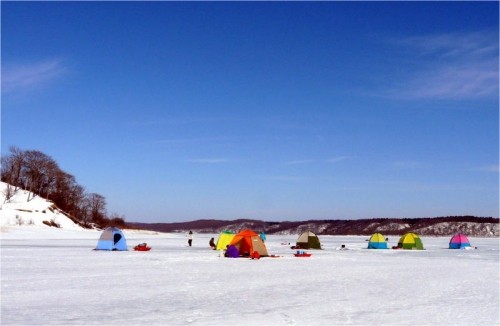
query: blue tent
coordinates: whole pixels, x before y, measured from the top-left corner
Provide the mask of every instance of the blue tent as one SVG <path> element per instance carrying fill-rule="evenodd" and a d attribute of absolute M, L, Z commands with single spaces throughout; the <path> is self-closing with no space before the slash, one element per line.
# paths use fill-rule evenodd
<path fill-rule="evenodd" d="M 107 227 L 102 233 L 98 241 L 97 246 L 94 250 L 102 250 L 125 251 L 127 250 L 127 246 L 125 237 L 120 229 L 115 227 Z"/>

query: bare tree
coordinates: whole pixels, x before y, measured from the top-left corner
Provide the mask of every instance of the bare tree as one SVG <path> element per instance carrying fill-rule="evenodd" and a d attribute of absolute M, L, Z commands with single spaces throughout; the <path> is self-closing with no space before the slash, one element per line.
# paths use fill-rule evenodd
<path fill-rule="evenodd" d="M 1 180 L 10 185 L 6 190 L 6 200 L 8 200 L 14 195 L 18 187 L 29 191 L 28 202 L 36 196 L 40 196 L 53 201 L 57 208 L 62 210 L 81 223 L 89 225 L 93 223 L 100 225 L 106 225 L 109 221 L 106 212 L 106 202 L 104 196 L 94 193 L 86 193 L 85 188 L 78 184 L 74 176 L 61 170 L 56 162 L 49 156 L 37 150 L 33 150 L 23 151 L 16 147 L 10 147 L 10 155 L 1 158 Z M 116 214 L 113 217 L 115 223 L 124 223 L 124 219 Z"/>
<path fill-rule="evenodd" d="M 10 155 L 1 157 L 1 162 L 2 165 L 1 170 L 1 180 L 9 184 L 14 186 L 14 191 L 17 191 L 17 188 L 21 186 L 21 176 L 23 169 L 25 165 L 25 152 L 16 147 L 10 147 Z"/>
<path fill-rule="evenodd" d="M 9 184 L 7 184 L 7 186 L 5 190 L 4 189 L 4 194 L 5 198 L 4 203 L 8 202 L 13 196 L 15 194 L 15 190 L 13 186 Z"/>
<path fill-rule="evenodd" d="M 102 195 L 95 193 L 91 193 L 86 196 L 86 200 L 88 204 L 88 212 L 90 215 L 92 222 L 93 222 L 101 226 L 106 219 L 106 204 L 105 199 Z"/>
<path fill-rule="evenodd" d="M 55 177 L 60 169 L 55 161 L 47 155 L 39 151 L 33 150 L 25 151 L 25 163 L 24 168 L 22 171 L 22 175 L 24 178 L 24 185 L 26 190 L 28 190 L 35 195 L 37 194 L 41 196 L 47 197 L 50 188 L 55 181 Z M 28 195 L 28 201 L 31 199 Z"/>
<path fill-rule="evenodd" d="M 116 213 L 112 213 L 108 218 L 109 220 L 108 224 L 111 226 L 122 227 L 123 227 L 126 225 L 124 216 Z"/>
<path fill-rule="evenodd" d="M 83 201 L 85 197 L 85 188 L 77 184 L 75 177 L 63 171 L 59 171 L 55 177 L 54 187 L 50 197 L 53 202 L 61 209 L 77 219 L 83 218 Z"/>

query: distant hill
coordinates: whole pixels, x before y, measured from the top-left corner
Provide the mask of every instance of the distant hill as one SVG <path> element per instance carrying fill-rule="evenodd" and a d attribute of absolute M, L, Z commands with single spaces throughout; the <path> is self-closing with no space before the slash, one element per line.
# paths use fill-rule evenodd
<path fill-rule="evenodd" d="M 228 220 L 198 220 L 189 222 L 171 223 L 127 223 L 127 228 L 136 228 L 160 232 L 185 232 L 192 230 L 198 233 L 219 233 L 225 230 L 237 232 L 243 229 L 252 229 L 259 232 L 263 231 L 267 234 L 299 234 L 305 231 L 309 230 L 319 235 L 370 235 L 378 231 L 386 235 L 401 235 L 406 232 L 412 231 L 425 236 L 448 236 L 458 232 L 477 237 L 496 237 L 500 235 L 498 218 L 467 216 L 450 216 L 448 217 L 422 218 L 406 219 L 380 219 L 340 220 L 318 220 L 271 222 L 247 219 Z M 83 229 L 74 218 L 62 211 L 52 202 L 21 189 L 9 194 L 8 184 L 0 181 L 0 228 L 12 226 L 34 225 L 67 229 Z"/>
<path fill-rule="evenodd" d="M 401 218 L 346 220 L 315 220 L 299 221 L 269 222 L 257 220 L 241 219 L 231 221 L 217 220 L 198 220 L 189 222 L 173 223 L 127 223 L 131 227 L 161 232 L 186 232 L 190 230 L 199 233 L 219 233 L 225 230 L 236 232 L 248 228 L 259 232 L 263 231 L 267 234 L 299 234 L 305 231 L 309 230 L 319 235 L 370 235 L 378 231 L 386 235 L 400 235 L 410 231 L 426 236 L 448 236 L 458 232 L 477 237 L 498 237 L 500 233 L 499 218 L 467 216 L 448 216 L 450 217 L 416 218 L 411 219 Z"/>

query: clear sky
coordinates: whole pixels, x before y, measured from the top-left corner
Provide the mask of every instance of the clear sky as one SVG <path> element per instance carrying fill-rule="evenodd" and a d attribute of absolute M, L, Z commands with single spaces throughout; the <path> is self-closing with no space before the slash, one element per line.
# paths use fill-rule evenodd
<path fill-rule="evenodd" d="M 52 157 L 86 189 L 106 197 L 108 212 L 124 215 L 127 221 L 172 222 L 209 218 L 222 219 L 251 218 L 273 221 L 316 219 L 350 219 L 380 217 L 426 217 L 456 215 L 499 216 L 499 2 L 242 2 L 1 2 L 2 74 L 1 150 L 5 155 L 11 145 L 26 150 L 39 150 Z"/>

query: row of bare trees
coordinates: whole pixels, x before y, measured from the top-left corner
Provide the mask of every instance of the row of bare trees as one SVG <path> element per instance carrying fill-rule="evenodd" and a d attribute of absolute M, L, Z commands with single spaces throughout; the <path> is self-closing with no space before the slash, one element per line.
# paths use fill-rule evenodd
<path fill-rule="evenodd" d="M 19 188 L 30 191 L 33 195 L 27 198 L 30 200 L 35 196 L 39 196 L 47 199 L 53 202 L 57 207 L 65 212 L 82 225 L 87 226 L 94 224 L 103 227 L 111 224 L 119 226 L 125 226 L 124 219 L 116 214 L 107 217 L 105 197 L 99 194 L 87 192 L 84 187 L 78 184 L 74 176 L 60 169 L 56 161 L 49 156 L 37 150 L 22 150 L 16 147 L 9 148 L 9 154 L 1 158 L 1 180 L 9 184 L 6 194 L 7 201 Z"/>

